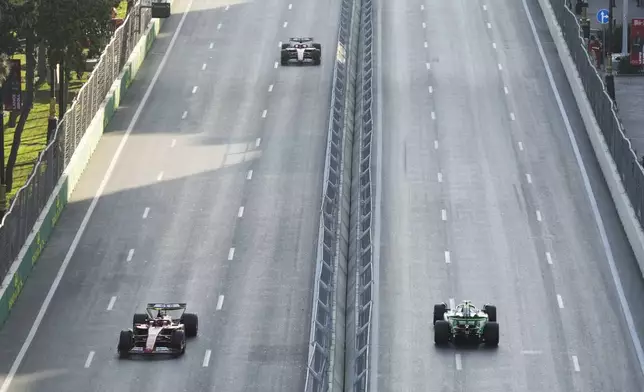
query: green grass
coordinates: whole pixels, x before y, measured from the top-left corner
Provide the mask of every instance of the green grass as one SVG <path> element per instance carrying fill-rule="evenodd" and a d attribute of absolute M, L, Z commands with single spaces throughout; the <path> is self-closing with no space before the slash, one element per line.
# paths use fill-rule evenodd
<path fill-rule="evenodd" d="M 14 171 L 12 191 L 7 194 L 8 201 L 12 200 L 18 190 L 25 184 L 33 169 L 39 155 L 46 146 L 47 138 L 47 128 L 49 113 L 50 88 L 49 84 L 45 83 L 36 87 L 34 97 L 34 104 L 24 128 Z M 71 103 L 82 86 L 87 80 L 90 74 L 86 72 L 80 80 L 76 79 L 76 74 L 72 71 L 72 79 L 69 83 L 69 103 Z M 13 140 L 15 128 L 8 128 L 9 118 L 8 114 L 5 118 L 5 159 L 8 158 Z M 13 59 L 20 59 L 22 66 L 22 90 L 25 91 L 25 55 L 15 55 Z M 128 1 L 123 0 L 117 9 L 118 17 L 124 19 Z M 58 106 L 55 112 L 58 116 Z"/>

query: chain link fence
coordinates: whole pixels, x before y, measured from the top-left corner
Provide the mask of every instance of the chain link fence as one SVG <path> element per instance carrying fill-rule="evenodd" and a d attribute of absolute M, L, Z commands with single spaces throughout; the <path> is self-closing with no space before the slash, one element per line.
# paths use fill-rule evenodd
<path fill-rule="evenodd" d="M 81 89 L 58 125 L 50 142 L 40 154 L 30 176 L 24 186 L 20 188 L 13 199 L 7 212 L 0 222 L 0 279 L 4 279 L 11 265 L 18 255 L 69 162 L 80 141 L 134 48 L 143 34 L 151 19 L 150 9 L 141 7 L 138 1 L 133 7 L 123 23 L 115 32 L 98 61 L 87 82 Z"/>
<path fill-rule="evenodd" d="M 644 174 L 622 124 L 617 114 L 617 108 L 608 93 L 600 72 L 595 68 L 595 62 L 588 52 L 579 21 L 565 0 L 551 0 L 551 4 L 576 67 L 591 105 L 593 112 L 613 158 L 630 201 L 637 215 L 641 227 L 643 226 L 642 215 L 644 204 Z"/>

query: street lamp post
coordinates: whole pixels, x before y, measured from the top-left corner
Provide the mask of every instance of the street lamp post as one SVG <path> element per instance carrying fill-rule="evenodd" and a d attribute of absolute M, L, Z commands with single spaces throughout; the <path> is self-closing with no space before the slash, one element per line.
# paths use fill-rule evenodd
<path fill-rule="evenodd" d="M 609 95 L 613 102 L 615 101 L 615 90 L 613 70 L 612 59 L 612 52 L 611 47 L 613 39 L 613 31 L 614 27 L 613 20 L 613 13 L 615 5 L 615 0 L 609 0 L 609 17 L 608 30 L 606 42 L 605 46 L 606 48 L 606 73 L 605 78 L 606 88 Z"/>
<path fill-rule="evenodd" d="M 623 18 L 622 25 L 622 49 L 621 53 L 623 57 L 628 55 L 628 10 L 629 0 L 623 0 L 622 14 Z"/>

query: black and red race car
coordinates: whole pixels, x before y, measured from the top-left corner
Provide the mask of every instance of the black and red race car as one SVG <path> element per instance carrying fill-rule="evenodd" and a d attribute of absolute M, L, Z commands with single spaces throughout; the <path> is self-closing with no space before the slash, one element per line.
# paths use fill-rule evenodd
<path fill-rule="evenodd" d="M 133 328 L 121 331 L 117 350 L 121 358 L 126 358 L 133 354 L 168 354 L 176 357 L 182 355 L 185 351 L 187 337 L 196 337 L 198 330 L 198 316 L 193 313 L 186 313 L 186 303 L 151 303 L 147 305 L 145 314 L 134 314 L 133 319 Z"/>

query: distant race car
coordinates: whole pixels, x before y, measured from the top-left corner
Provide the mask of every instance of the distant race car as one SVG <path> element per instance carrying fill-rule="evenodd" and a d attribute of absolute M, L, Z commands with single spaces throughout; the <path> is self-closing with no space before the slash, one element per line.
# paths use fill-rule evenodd
<path fill-rule="evenodd" d="M 193 313 L 185 313 L 186 303 L 149 303 L 146 308 L 146 314 L 134 314 L 133 319 L 133 328 L 121 331 L 117 350 L 121 358 L 127 358 L 131 354 L 169 354 L 176 357 L 181 355 L 185 352 L 186 344 L 186 337 L 196 337 L 198 330 L 198 316 Z"/>
<path fill-rule="evenodd" d="M 450 342 L 456 343 L 462 341 L 466 342 L 483 343 L 488 346 L 498 347 L 499 339 L 499 326 L 497 322 L 497 314 L 495 306 L 487 304 L 481 309 L 476 308 L 471 302 L 466 300 L 461 303 L 454 309 L 449 309 L 445 303 L 438 304 L 434 305 L 433 324 L 434 322 L 434 336 L 435 344 L 440 345 L 444 345 Z"/>
<path fill-rule="evenodd" d="M 312 42 L 314 39 L 310 37 L 299 37 L 297 38 L 290 38 L 288 43 L 282 44 L 281 51 L 281 65 L 288 65 L 291 60 L 293 60 L 300 64 L 310 61 L 315 65 L 321 65 L 321 44 Z"/>

